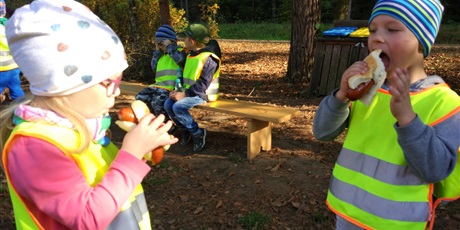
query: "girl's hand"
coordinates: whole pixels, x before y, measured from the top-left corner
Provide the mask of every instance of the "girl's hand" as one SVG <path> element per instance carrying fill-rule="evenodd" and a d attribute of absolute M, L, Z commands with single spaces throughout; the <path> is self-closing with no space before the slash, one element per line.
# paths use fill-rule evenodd
<path fill-rule="evenodd" d="M 143 158 L 145 154 L 160 146 L 171 145 L 178 141 L 178 139 L 168 134 L 167 131 L 172 127 L 172 122 L 168 121 L 166 124 L 162 124 L 165 118 L 163 114 L 156 117 L 152 114 L 147 114 L 140 120 L 136 127 L 127 133 L 124 138 L 121 149 L 126 151 L 130 153 L 139 159 Z"/>
<path fill-rule="evenodd" d="M 411 104 L 409 86 L 410 88 L 410 75 L 407 69 L 405 67 L 404 69 L 396 68 L 389 78 L 387 78 L 387 82 L 389 87 L 389 91 L 392 96 L 390 103 L 390 108 L 393 115 L 398 121 L 398 125 L 402 127 L 407 125 L 415 119 L 416 115 Z"/>
<path fill-rule="evenodd" d="M 340 88 L 335 95 L 335 97 L 339 100 L 343 102 L 347 102 L 350 100 L 346 97 L 349 87 L 348 80 L 353 76 L 360 74 L 365 74 L 367 71 L 367 63 L 363 61 L 357 61 L 347 69 L 343 73 L 340 85 Z"/>

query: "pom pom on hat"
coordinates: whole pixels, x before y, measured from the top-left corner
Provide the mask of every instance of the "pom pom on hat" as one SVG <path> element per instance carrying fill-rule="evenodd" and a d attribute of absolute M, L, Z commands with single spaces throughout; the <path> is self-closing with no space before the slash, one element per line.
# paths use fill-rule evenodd
<path fill-rule="evenodd" d="M 170 26 L 168 25 L 161 25 L 163 26 L 159 27 L 155 34 L 155 36 L 157 41 L 161 41 L 167 39 L 175 41 L 177 41 L 177 38 L 175 30 Z"/>
<path fill-rule="evenodd" d="M 123 45 L 118 37 L 110 27 L 85 6 L 75 0 L 34 0 L 32 3 L 17 9 L 6 25 L 6 34 L 12 55 L 24 75 L 30 84 L 31 94 L 42 96 L 59 96 L 68 95 L 83 90 L 99 83 L 125 70 L 128 66 Z"/>
<path fill-rule="evenodd" d="M 399 20 L 414 33 L 417 38 L 424 49 L 424 57 L 428 56 L 438 33 L 444 8 L 442 4 L 437 0 L 414 0 L 410 1 L 406 0 L 379 0 L 374 7 L 368 24 L 378 15 L 389 15 Z"/>

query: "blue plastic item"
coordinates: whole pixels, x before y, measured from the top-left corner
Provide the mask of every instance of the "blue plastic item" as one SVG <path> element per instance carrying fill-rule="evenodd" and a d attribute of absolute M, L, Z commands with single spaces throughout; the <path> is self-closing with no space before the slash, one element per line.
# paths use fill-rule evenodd
<path fill-rule="evenodd" d="M 335 27 L 330 29 L 323 32 L 323 36 L 334 36 L 345 37 L 349 35 L 351 33 L 358 29 L 358 27 L 342 26 L 338 27 Z"/>

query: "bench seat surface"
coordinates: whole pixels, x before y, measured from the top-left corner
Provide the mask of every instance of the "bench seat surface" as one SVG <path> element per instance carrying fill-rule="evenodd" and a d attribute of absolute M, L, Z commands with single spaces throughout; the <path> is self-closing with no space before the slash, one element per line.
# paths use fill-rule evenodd
<path fill-rule="evenodd" d="M 219 99 L 213 102 L 209 102 L 203 105 L 199 105 L 200 108 L 205 109 L 211 111 L 220 112 L 242 117 L 259 120 L 278 123 L 287 121 L 291 119 L 291 116 L 295 115 L 299 113 L 299 111 L 294 109 L 282 107 L 278 107 L 272 106 L 249 102 L 243 101 L 239 101 L 227 99 Z"/>
<path fill-rule="evenodd" d="M 249 102 L 226 99 L 219 99 L 214 102 L 209 102 L 203 105 L 199 105 L 200 108 L 203 109 L 216 112 L 220 112 L 242 117 L 264 121 L 279 123 L 280 122 L 284 122 L 290 120 L 293 115 L 297 115 L 300 111 L 291 108 L 279 107 L 272 106 Z M 136 83 L 126 82 L 124 80 L 120 86 L 122 92 L 129 95 L 135 95 L 147 86 L 142 84 Z"/>

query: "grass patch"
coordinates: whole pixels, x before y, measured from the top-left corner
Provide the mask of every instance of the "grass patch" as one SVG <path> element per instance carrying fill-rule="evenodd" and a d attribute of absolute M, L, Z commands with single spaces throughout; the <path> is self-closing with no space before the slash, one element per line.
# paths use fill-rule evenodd
<path fill-rule="evenodd" d="M 243 161 L 241 160 L 243 160 L 239 154 L 235 154 L 231 153 L 228 155 L 228 159 L 232 162 L 235 163 L 239 163 Z"/>
<path fill-rule="evenodd" d="M 260 213 L 258 212 L 251 212 L 239 219 L 239 223 L 243 224 L 248 230 L 258 229 L 262 229 L 267 225 L 269 224 L 270 220 L 270 219 L 269 215 Z"/>
<path fill-rule="evenodd" d="M 291 29 L 291 25 L 287 23 L 240 23 L 236 24 L 219 24 L 219 37 L 226 39 L 240 39 L 263 40 L 290 40 Z"/>
<path fill-rule="evenodd" d="M 291 23 L 241 23 L 239 24 L 219 24 L 219 37 L 223 39 L 238 39 L 261 40 L 290 40 L 291 32 Z M 456 23 L 450 24 L 442 24 L 438 35 L 435 44 L 460 44 L 460 24 Z M 323 31 L 332 27 L 332 24 L 318 24 L 316 28 L 320 31 Z"/>

